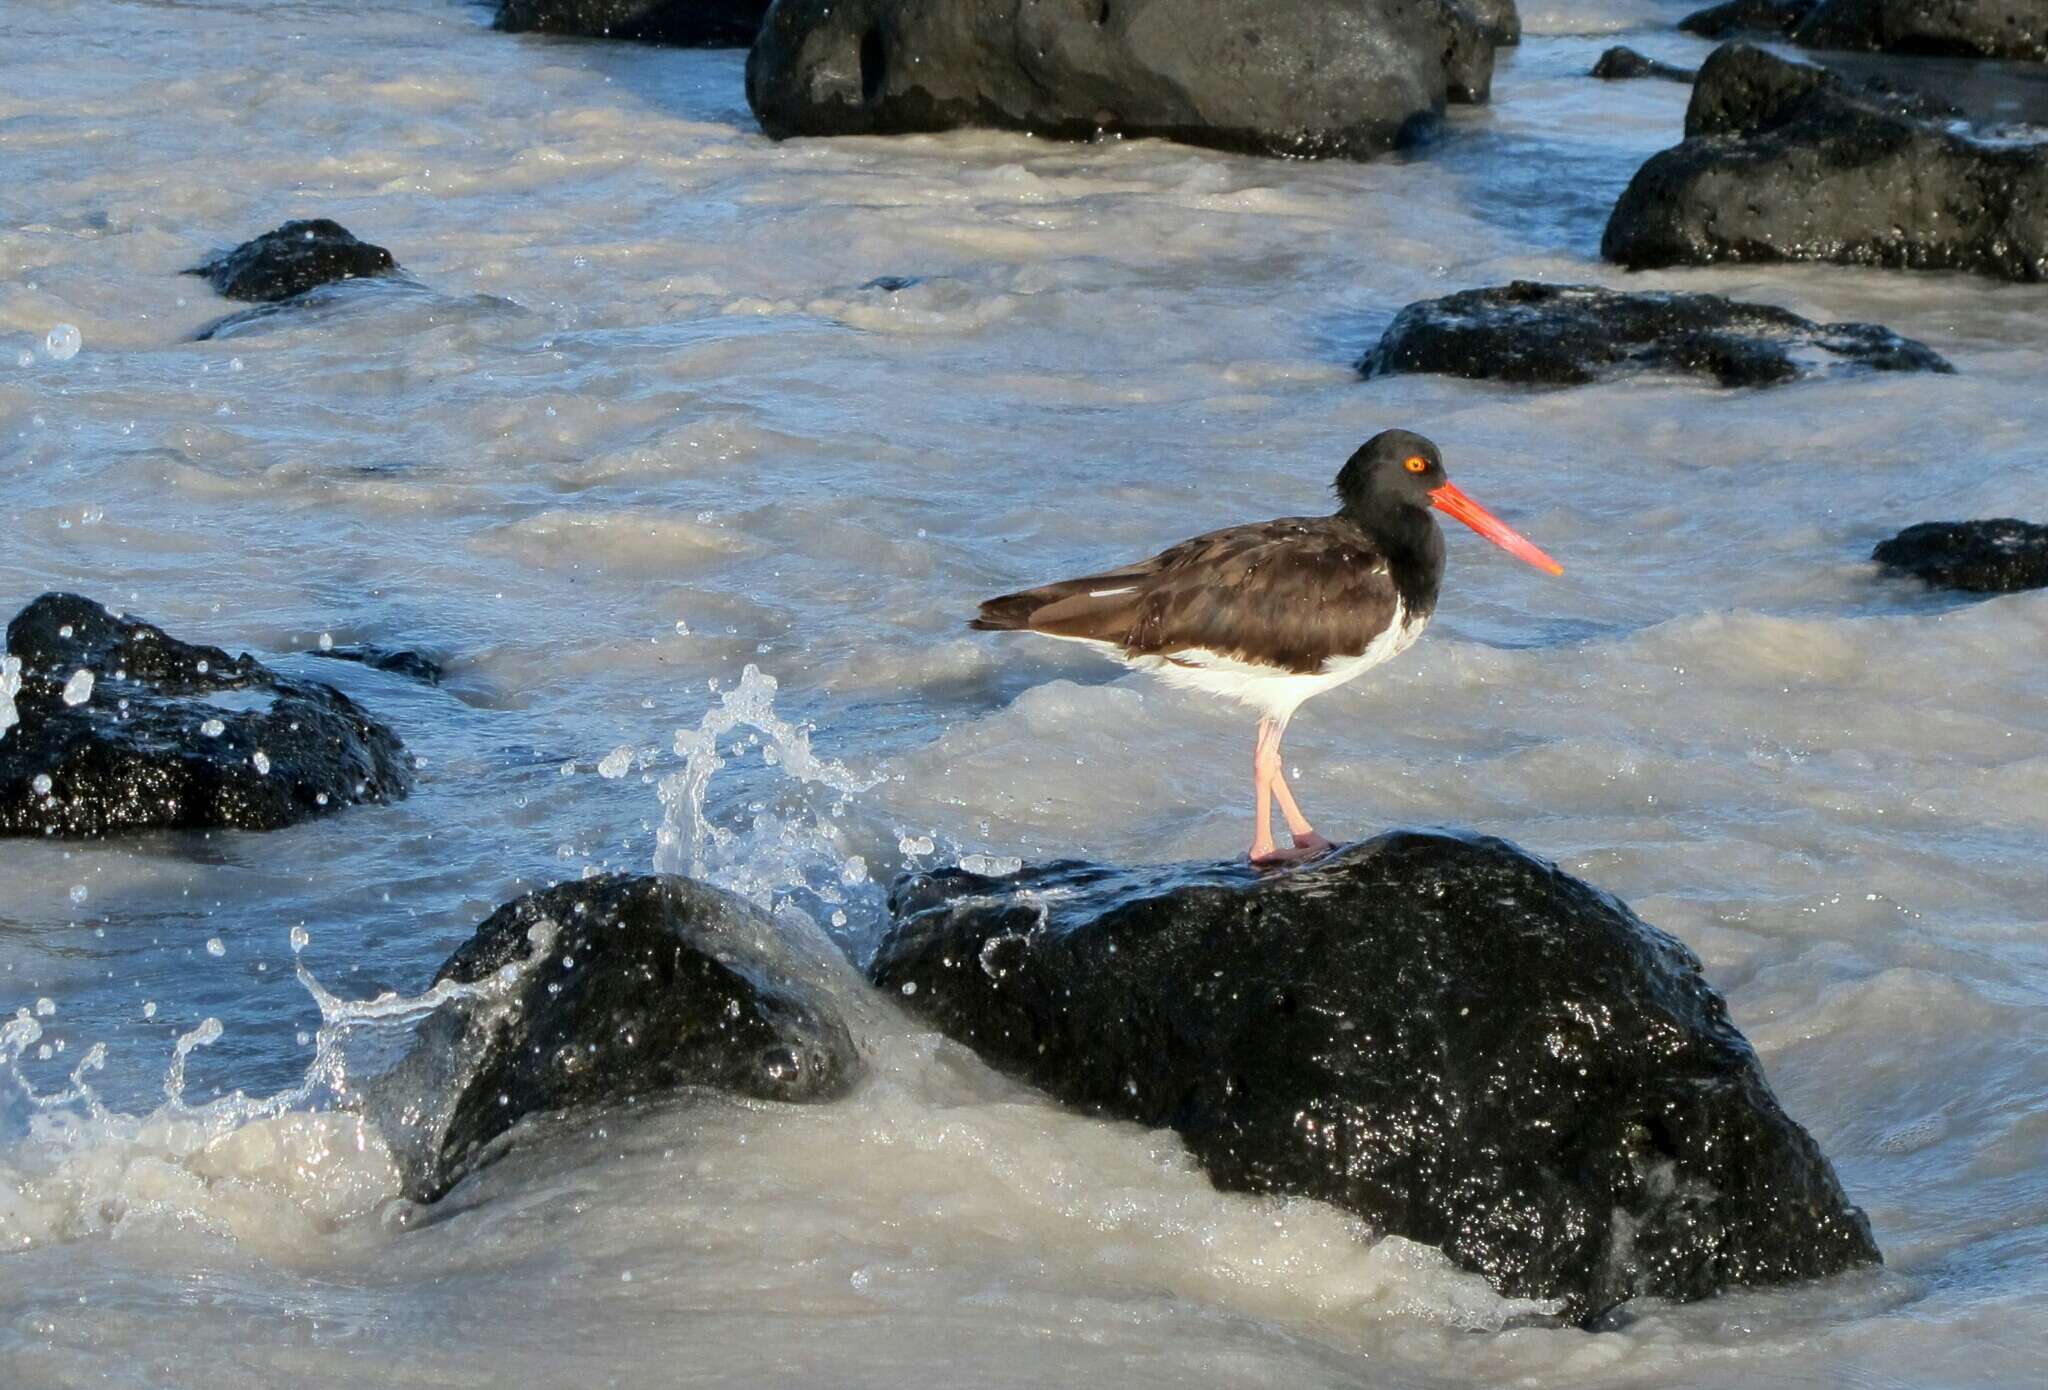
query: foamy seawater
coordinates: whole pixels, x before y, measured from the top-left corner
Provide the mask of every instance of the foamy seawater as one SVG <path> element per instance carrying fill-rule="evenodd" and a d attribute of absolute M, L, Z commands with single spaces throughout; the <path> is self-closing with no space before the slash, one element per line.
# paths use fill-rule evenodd
<path fill-rule="evenodd" d="M 1581 76 L 1611 41 L 1690 63 L 1709 48 L 1669 29 L 1688 4 L 1622 0 L 1527 5 L 1527 43 L 1502 53 L 1494 98 L 1423 156 L 1358 165 L 1252 160 L 1143 141 L 1079 147 L 995 134 L 769 145 L 744 109 L 741 56 L 496 35 L 471 5 L 44 2 L 0 10 L 0 615 L 61 587 L 339 686 L 398 729 L 423 764 L 411 799 L 268 835 L 154 836 L 105 844 L 5 841 L 0 870 L 0 1378 L 12 1385 L 672 1382 L 730 1385 L 2029 1385 L 2048 1361 L 2048 596 L 1963 603 L 1875 577 L 1870 546 L 1916 520 L 2048 513 L 2047 288 L 1829 268 L 1621 275 L 1595 259 L 1605 213 L 1644 156 L 1677 140 L 1687 89 Z M 1821 1285 L 1657 1309 L 1600 1336 L 1542 1326 L 1425 1247 L 1377 1238 L 1331 1207 L 1216 1194 L 1169 1137 L 1067 1115 L 914 1027 L 830 960 L 872 950 L 890 876 L 962 854 L 1167 859 L 1237 853 L 1247 837 L 1250 722 L 1070 651 L 968 635 L 975 600 L 1239 520 L 1324 509 L 1334 468 L 1368 434 L 1396 424 L 1434 436 L 1459 484 L 1566 564 L 1552 581 L 1459 533 L 1437 622 L 1401 661 L 1304 709 L 1286 743 L 1302 803 L 1333 836 L 1444 821 L 1507 836 L 1609 889 L 1698 949 L 1781 1095 L 1871 1215 L 1888 1266 Z M 802 1110 L 689 1101 L 591 1120 L 524 1147 L 427 1212 L 405 1207 L 384 1141 L 336 1099 L 414 1012 L 437 965 L 496 904 L 550 880 L 654 865 L 698 871 L 778 907 L 851 1011 L 872 1077 L 848 1102 Z M 1893 328 L 1949 356 L 1957 376 L 1847 377 L 1738 394 L 1656 379 L 1550 393 L 1423 377 L 1360 383 L 1350 366 L 1408 301 L 1518 277 L 1711 290 Z M 297 216 L 327 216 L 395 252 L 407 276 L 191 341 L 235 308 L 181 268 Z M 448 666 L 440 687 L 313 656 L 324 638 L 423 650 Z"/>

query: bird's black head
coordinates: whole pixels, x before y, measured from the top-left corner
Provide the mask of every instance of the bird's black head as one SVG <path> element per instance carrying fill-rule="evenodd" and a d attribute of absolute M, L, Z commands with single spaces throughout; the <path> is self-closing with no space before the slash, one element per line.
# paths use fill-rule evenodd
<path fill-rule="evenodd" d="M 1440 450 L 1429 439 L 1410 431 L 1392 428 L 1370 438 L 1349 459 L 1336 477 L 1335 488 L 1346 513 L 1362 518 L 1380 515 L 1402 508 L 1428 509 L 1432 504 L 1432 492 L 1447 482 Z"/>
<path fill-rule="evenodd" d="M 1438 447 L 1421 435 L 1399 429 L 1383 431 L 1362 445 L 1340 470 L 1335 483 L 1344 516 L 1363 527 L 1384 546 L 1434 548 L 1440 560 L 1441 551 L 1430 509 L 1443 511 L 1517 557 L 1554 575 L 1563 572 L 1556 562 L 1449 482 Z"/>

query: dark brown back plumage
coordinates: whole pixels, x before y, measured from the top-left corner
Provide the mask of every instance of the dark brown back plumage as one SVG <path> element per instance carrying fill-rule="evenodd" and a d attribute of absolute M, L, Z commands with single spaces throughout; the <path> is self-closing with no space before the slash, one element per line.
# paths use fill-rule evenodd
<path fill-rule="evenodd" d="M 1182 542 L 1141 563 L 1104 573 L 1062 581 L 988 600 L 969 626 L 985 630 L 1021 630 L 1106 643 L 1132 656 L 1164 656 L 1196 647 L 1298 673 L 1314 672 L 1332 658 L 1358 655 L 1393 619 L 1398 594 L 1411 622 L 1432 612 L 1441 571 L 1441 539 L 1424 517 L 1429 539 L 1435 541 L 1434 564 L 1399 565 L 1409 583 L 1399 588 L 1384 545 L 1342 513 L 1332 517 L 1288 518 L 1219 530 Z"/>

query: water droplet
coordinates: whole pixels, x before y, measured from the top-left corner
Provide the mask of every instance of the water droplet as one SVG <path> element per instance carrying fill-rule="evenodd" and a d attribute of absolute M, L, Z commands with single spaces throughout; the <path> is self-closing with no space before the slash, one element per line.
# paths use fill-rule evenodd
<path fill-rule="evenodd" d="M 67 361 L 76 356 L 82 347 L 82 334 L 78 328 L 68 323 L 60 323 L 50 328 L 45 339 L 45 350 L 51 358 L 57 361 Z"/>
<path fill-rule="evenodd" d="M 62 689 L 62 700 L 65 705 L 75 707 L 86 703 L 91 697 L 95 679 L 92 672 L 81 668 L 73 673 Z"/>
<path fill-rule="evenodd" d="M 917 993 L 917 984 L 913 981 L 906 981 L 901 987 L 900 992 L 906 996 L 911 996 Z"/>
<path fill-rule="evenodd" d="M 57 1012 L 57 1006 L 53 999 L 46 997 L 39 997 L 35 1005 L 35 1014 L 39 1017 L 51 1017 Z"/>
<path fill-rule="evenodd" d="M 329 802 L 329 796 L 324 792 L 316 793 L 315 800 L 317 805 L 322 806 L 326 806 Z"/>
<path fill-rule="evenodd" d="M 334 640 L 330 632 L 323 631 L 319 636 L 318 643 L 320 651 L 331 651 L 334 646 Z"/>
<path fill-rule="evenodd" d="M 209 956 L 218 958 L 225 955 L 225 945 L 222 939 L 218 937 L 208 938 L 205 944 L 205 949 Z"/>
<path fill-rule="evenodd" d="M 89 891 L 85 885 L 74 885 L 69 891 L 69 899 L 74 905 L 83 904 L 89 898 Z"/>
<path fill-rule="evenodd" d="M 142 1012 L 145 1019 L 153 1019 L 157 1013 L 158 1007 L 154 1001 L 145 1001 Z"/>
<path fill-rule="evenodd" d="M 598 764 L 597 769 L 601 777 L 608 779 L 616 779 L 624 776 L 631 766 L 633 751 L 630 745 L 620 745 L 604 757 Z"/>
<path fill-rule="evenodd" d="M 252 756 L 252 764 L 259 775 L 267 775 L 271 767 L 271 762 L 266 753 L 258 749 Z"/>
<path fill-rule="evenodd" d="M 200 674 L 205 674 L 209 672 L 210 668 L 210 663 L 206 660 L 202 659 L 196 663 L 196 671 Z"/>
<path fill-rule="evenodd" d="M 53 789 L 52 779 L 46 774 L 37 774 L 32 780 L 32 787 L 36 794 L 47 796 Z"/>
<path fill-rule="evenodd" d="M 218 737 L 224 732 L 225 728 L 224 722 L 217 718 L 209 718 L 201 724 L 200 731 L 206 737 Z"/>
<path fill-rule="evenodd" d="M 290 946 L 295 953 L 303 950 L 310 943 L 310 936 L 302 924 L 292 928 L 289 935 Z"/>

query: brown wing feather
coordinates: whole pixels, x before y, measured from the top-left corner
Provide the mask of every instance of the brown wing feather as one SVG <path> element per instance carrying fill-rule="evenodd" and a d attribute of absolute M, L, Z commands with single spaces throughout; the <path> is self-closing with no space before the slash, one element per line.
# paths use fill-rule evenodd
<path fill-rule="evenodd" d="M 987 601 L 971 627 L 995 630 L 1025 630 L 1110 643 L 1133 655 L 1162 655 L 1198 647 L 1295 671 L 1317 670 L 1330 657 L 1358 654 L 1393 617 L 1397 593 L 1383 556 L 1365 532 L 1339 518 L 1291 518 L 1206 533 L 1124 569 L 1046 585 Z"/>

